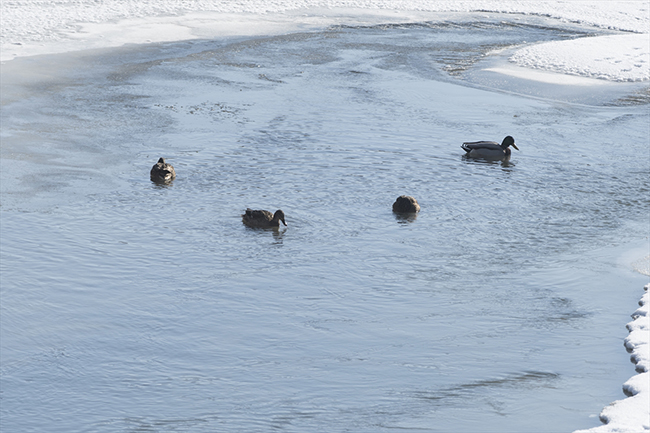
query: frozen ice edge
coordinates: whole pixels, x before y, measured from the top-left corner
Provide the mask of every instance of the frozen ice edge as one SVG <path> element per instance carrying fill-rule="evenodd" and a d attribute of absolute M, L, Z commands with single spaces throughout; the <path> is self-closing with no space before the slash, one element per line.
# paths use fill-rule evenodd
<path fill-rule="evenodd" d="M 631 361 L 636 365 L 635 369 L 638 373 L 623 384 L 623 391 L 629 398 L 618 400 L 605 407 L 600 414 L 600 419 L 605 425 L 585 430 L 578 430 L 573 433 L 616 433 L 650 431 L 650 315 L 649 311 L 650 303 L 649 293 L 650 283 L 643 288 L 645 292 L 639 302 L 640 307 L 632 314 L 633 320 L 626 325 L 630 335 L 624 339 L 624 346 L 631 355 Z"/>
<path fill-rule="evenodd" d="M 608 35 L 542 43 L 519 49 L 508 59 L 513 63 L 523 67 L 554 72 L 558 72 L 572 76 L 590 77 L 604 80 L 624 82 L 637 82 L 650 80 L 650 33 L 638 34 Z"/>
<path fill-rule="evenodd" d="M 646 2 L 599 2 L 597 6 L 580 0 L 537 2 L 483 0 L 457 1 L 409 0 L 397 3 L 389 0 L 279 0 L 271 3 L 258 0 L 227 2 L 198 1 L 191 5 L 181 1 L 119 2 L 115 0 L 98 3 L 91 0 L 81 0 L 73 2 L 54 2 L 50 0 L 17 0 L 0 3 L 3 25 L 0 34 L 0 61 L 4 62 L 17 57 L 120 46 L 129 43 L 149 43 L 220 37 L 277 33 L 322 28 L 334 23 L 367 24 L 371 22 L 392 21 L 403 22 L 425 20 L 448 13 L 510 14 L 515 20 L 523 18 L 546 17 L 584 26 L 629 33 L 538 44 L 520 48 L 510 59 L 511 63 L 531 71 L 531 77 L 545 77 L 539 71 L 618 82 L 642 82 L 650 80 L 650 42 L 648 8 Z"/>

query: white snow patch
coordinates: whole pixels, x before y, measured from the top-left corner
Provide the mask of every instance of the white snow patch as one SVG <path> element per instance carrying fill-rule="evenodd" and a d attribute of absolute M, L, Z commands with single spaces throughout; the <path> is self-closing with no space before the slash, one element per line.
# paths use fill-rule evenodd
<path fill-rule="evenodd" d="M 633 321 L 626 325 L 630 333 L 624 343 L 626 348 L 631 354 L 631 359 L 636 365 L 636 369 L 639 373 L 631 378 L 623 384 L 623 392 L 630 397 L 616 401 L 605 407 L 599 417 L 605 424 L 601 426 L 586 430 L 580 430 L 573 433 L 635 433 L 650 430 L 650 312 L 649 314 L 650 300 L 649 295 L 650 283 L 644 287 L 645 292 L 639 303 L 640 307 L 632 315 Z"/>
<path fill-rule="evenodd" d="M 363 23 L 369 15 L 385 22 L 436 19 L 432 14 L 448 12 L 475 12 L 541 16 L 587 26 L 648 34 L 650 30 L 650 6 L 647 1 L 588 2 L 579 0 L 523 1 L 475 0 L 471 1 L 425 0 L 244 0 L 229 1 L 199 0 L 194 1 L 180 0 L 5 0 L 0 3 L 0 61 L 7 61 L 19 56 L 50 54 L 94 48 L 113 47 L 125 44 L 171 41 L 234 35 L 257 35 L 267 31 L 273 33 L 344 23 Z M 534 68 L 619 81 L 635 81 L 648 79 L 648 59 L 650 52 L 647 40 L 630 35 L 628 39 L 600 39 L 598 43 L 573 41 L 559 47 L 543 44 L 521 50 L 512 58 L 519 64 Z M 592 56 L 576 62 L 574 53 Z M 582 44 L 591 44 L 587 53 L 581 51 Z"/>
<path fill-rule="evenodd" d="M 609 35 L 543 43 L 520 49 L 515 54 L 511 56 L 510 60 L 520 66 L 572 75 L 604 79 L 612 81 L 644 81 L 650 79 L 650 34 L 631 34 L 627 35 Z"/>

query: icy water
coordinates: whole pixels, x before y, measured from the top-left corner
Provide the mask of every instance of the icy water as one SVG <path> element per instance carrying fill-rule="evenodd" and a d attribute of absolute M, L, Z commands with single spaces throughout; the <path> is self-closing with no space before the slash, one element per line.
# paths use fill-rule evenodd
<path fill-rule="evenodd" d="M 483 62 L 505 62 L 507 57 L 484 55 L 523 43 L 592 35 L 566 24 L 526 25 L 474 19 L 449 23 L 330 28 L 323 32 L 158 45 L 17 60 L 4 66 L 2 126 L 2 304 L 1 431 L 97 432 L 414 431 L 449 432 L 562 432 L 599 425 L 597 414 L 611 401 L 622 398 L 621 384 L 635 373 L 621 342 L 646 278 L 633 271 L 631 263 L 647 253 L 649 202 L 648 105 L 638 103 L 648 86 L 620 84 L 581 89 L 501 80 L 480 73 Z M 512 134 L 521 148 L 508 163 L 464 160 L 462 141 L 499 140 Z M 277 231 L 245 228 L 239 215 L 248 207 L 285 211 L 288 226 Z M 151 184 L 147 171 L 161 155 L 176 167 L 178 178 L 168 187 Z M 423 209 L 415 219 L 397 218 L 390 207 L 400 194 L 415 195 Z M 534 97 L 509 93 L 515 87 Z"/>

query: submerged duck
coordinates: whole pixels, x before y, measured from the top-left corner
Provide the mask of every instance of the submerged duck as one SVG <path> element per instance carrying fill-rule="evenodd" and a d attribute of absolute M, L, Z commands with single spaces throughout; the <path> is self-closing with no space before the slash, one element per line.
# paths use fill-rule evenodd
<path fill-rule="evenodd" d="M 255 228 L 278 228 L 280 221 L 286 226 L 285 217 L 283 210 L 277 210 L 274 215 L 270 212 L 265 210 L 253 210 L 247 207 L 245 214 L 242 215 L 242 220 L 245 225 Z"/>
<path fill-rule="evenodd" d="M 518 150 L 513 137 L 507 135 L 501 144 L 490 141 L 466 142 L 461 145 L 461 148 L 467 152 L 466 156 L 473 158 L 496 159 L 502 159 L 511 155 L 511 151 L 509 147 L 511 146 Z"/>
<path fill-rule="evenodd" d="M 166 183 L 171 181 L 176 178 L 176 174 L 174 168 L 171 164 L 165 162 L 165 159 L 161 157 L 158 161 L 152 168 L 150 172 L 150 177 L 153 182 L 162 183 Z"/>
<path fill-rule="evenodd" d="M 403 195 L 398 197 L 394 203 L 392 208 L 394 213 L 416 213 L 420 211 L 420 206 L 415 198 L 407 195 Z"/>

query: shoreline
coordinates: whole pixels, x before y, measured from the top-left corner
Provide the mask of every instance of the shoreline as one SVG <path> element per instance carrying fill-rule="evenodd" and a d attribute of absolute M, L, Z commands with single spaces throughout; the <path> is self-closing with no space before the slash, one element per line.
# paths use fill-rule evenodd
<path fill-rule="evenodd" d="M 645 292 L 639 301 L 639 308 L 630 316 L 634 319 L 626 325 L 630 335 L 624 339 L 624 347 L 630 355 L 630 360 L 634 365 L 638 374 L 633 376 L 622 385 L 623 391 L 627 398 L 614 401 L 602 410 L 599 417 L 603 425 L 593 428 L 575 431 L 574 433 L 599 433 L 632 432 L 636 431 L 640 428 L 644 430 L 650 430 L 650 413 L 647 409 L 650 405 L 650 299 L 649 295 L 650 283 L 644 286 Z"/>
<path fill-rule="evenodd" d="M 481 0 L 454 2 L 445 1 L 413 0 L 402 2 L 398 5 L 388 0 L 342 0 L 327 2 L 308 0 L 278 1 L 272 5 L 254 0 L 227 4 L 215 4 L 211 2 L 196 2 L 191 10 L 185 3 L 151 1 L 144 5 L 135 3 L 125 5 L 111 1 L 100 3 L 80 1 L 70 5 L 43 1 L 24 0 L 20 2 L 3 2 L 0 11 L 3 16 L 2 49 L 23 45 L 27 42 L 38 44 L 51 42 L 59 43 L 66 38 L 88 39 L 88 30 L 97 25 L 104 26 L 103 30 L 108 30 L 115 25 L 130 20 L 136 24 L 144 19 L 149 21 L 153 18 L 168 24 L 170 20 L 180 20 L 193 14 L 204 23 L 206 14 L 253 16 L 287 16 L 294 20 L 298 16 L 315 18 L 345 14 L 388 15 L 400 14 L 447 13 L 515 14 L 528 18 L 543 17 L 562 21 L 566 24 L 573 24 L 627 32 L 648 33 L 648 17 L 645 2 L 634 1 L 620 2 L 614 5 L 599 4 L 597 8 L 579 1 L 553 1 L 536 4 L 528 2 L 511 2 L 507 4 L 493 0 Z"/>
<path fill-rule="evenodd" d="M 644 105 L 650 103 L 650 83 L 646 81 L 616 81 L 568 74 L 517 65 L 510 60 L 511 55 L 525 48 L 512 48 L 489 53 L 459 77 L 449 76 L 442 81 L 462 86 L 528 98 L 587 106 L 616 106 Z M 327 27 L 314 24 L 308 28 L 289 28 L 278 24 L 271 32 L 271 27 L 261 26 L 262 30 L 248 33 L 227 32 L 207 38 L 137 43 L 127 43 L 120 45 L 96 47 L 67 51 L 20 56 L 0 62 L 2 66 L 0 85 L 2 89 L 2 107 L 25 97 L 42 91 L 44 87 L 73 84 L 87 69 L 110 68 L 116 65 L 98 64 L 94 59 L 100 57 L 114 58 L 122 53 L 128 57 L 141 57 L 155 59 L 164 57 L 163 51 L 185 44 L 189 47 L 188 53 L 198 53 L 207 49 L 207 44 L 214 41 L 229 44 L 242 40 L 273 37 L 278 34 L 312 33 L 322 31 Z M 554 42 L 541 42 L 540 46 Z M 579 38 L 574 41 L 579 41 L 586 38 Z"/>
<path fill-rule="evenodd" d="M 63 20 L 59 29 L 49 29 L 53 24 L 33 24 L 34 28 L 19 30 L 25 19 L 32 18 L 38 23 L 38 17 L 29 17 L 30 11 L 22 17 L 9 6 L 3 12 L 4 22 L 18 29 L 4 30 L 0 44 L 0 62 L 4 65 L 13 59 L 48 54 L 68 53 L 91 49 L 119 48 L 132 44 L 142 45 L 235 37 L 270 36 L 298 32 L 318 32 L 332 26 L 373 26 L 385 24 L 426 23 L 440 23 L 462 21 L 468 16 L 497 20 L 501 19 L 516 25 L 539 27 L 556 26 L 567 30 L 591 31 L 590 37 L 581 37 L 530 44 L 524 42 L 511 53 L 507 62 L 530 75 L 533 80 L 546 80 L 544 72 L 555 74 L 568 84 L 584 78 L 599 78 L 603 83 L 620 82 L 647 83 L 650 79 L 649 48 L 650 34 L 638 19 L 622 18 L 618 15 L 643 15 L 644 9 L 630 2 L 625 13 L 601 7 L 594 13 L 570 3 L 554 13 L 545 13 L 542 6 L 529 8 L 522 5 L 504 7 L 492 2 L 470 2 L 466 5 L 454 6 L 450 4 L 436 5 L 418 1 L 400 8 L 372 3 L 364 8 L 357 4 L 322 4 L 316 3 L 277 5 L 273 8 L 255 8 L 250 5 L 238 9 L 209 8 L 202 10 L 198 5 L 194 10 L 167 8 L 147 15 L 145 11 L 111 11 L 105 16 L 101 14 L 94 16 L 80 6 L 82 11 L 76 19 L 56 17 Z M 511 68 L 491 70 L 503 76 L 522 73 Z"/>

